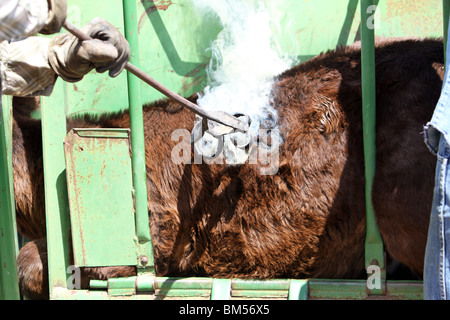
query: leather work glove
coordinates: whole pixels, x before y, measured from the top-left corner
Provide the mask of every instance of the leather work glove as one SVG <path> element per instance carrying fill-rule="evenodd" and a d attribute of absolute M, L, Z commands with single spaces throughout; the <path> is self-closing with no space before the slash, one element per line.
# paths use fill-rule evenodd
<path fill-rule="evenodd" d="M 55 72 L 66 81 L 71 82 L 75 82 L 81 80 L 83 76 L 95 68 L 97 72 L 101 73 L 109 70 L 110 77 L 116 77 L 124 68 L 129 59 L 130 49 L 128 42 L 117 29 L 104 19 L 99 18 L 95 18 L 87 25 L 80 30 L 89 36 L 94 40 L 81 40 L 69 34 L 59 35 L 53 38 L 49 47 L 49 62 Z"/>
<path fill-rule="evenodd" d="M 59 32 L 63 24 L 66 19 L 67 13 L 67 0 L 47 0 L 49 9 L 47 18 L 44 26 L 39 32 L 42 34 L 51 34 Z"/>

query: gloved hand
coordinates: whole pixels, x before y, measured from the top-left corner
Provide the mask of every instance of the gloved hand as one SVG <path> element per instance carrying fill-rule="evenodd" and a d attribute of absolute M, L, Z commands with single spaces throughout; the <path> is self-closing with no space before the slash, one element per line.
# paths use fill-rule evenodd
<path fill-rule="evenodd" d="M 66 19 L 67 13 L 67 0 L 47 0 L 49 9 L 47 18 L 44 26 L 39 32 L 43 34 L 51 34 L 59 32 L 63 24 Z"/>
<path fill-rule="evenodd" d="M 95 18 L 87 25 L 80 30 L 94 39 L 82 41 L 71 35 L 66 34 L 57 36 L 52 39 L 49 48 L 49 62 L 55 72 L 66 81 L 71 82 L 75 82 L 81 80 L 85 74 L 95 68 L 97 72 L 104 72 L 108 70 L 111 77 L 115 77 L 122 71 L 129 59 L 130 51 L 129 44 L 120 32 L 106 20 L 99 18 Z"/>

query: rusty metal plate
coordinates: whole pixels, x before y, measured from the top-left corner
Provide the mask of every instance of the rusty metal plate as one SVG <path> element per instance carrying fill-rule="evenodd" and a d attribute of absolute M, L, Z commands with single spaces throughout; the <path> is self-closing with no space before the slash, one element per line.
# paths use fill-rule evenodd
<path fill-rule="evenodd" d="M 129 139 L 131 133 L 126 129 L 72 129 L 66 137 L 64 143 L 65 149 L 68 191 L 73 243 L 74 259 L 76 266 L 107 266 L 136 265 L 137 257 L 137 245 L 135 239 L 135 227 L 131 160 Z"/>

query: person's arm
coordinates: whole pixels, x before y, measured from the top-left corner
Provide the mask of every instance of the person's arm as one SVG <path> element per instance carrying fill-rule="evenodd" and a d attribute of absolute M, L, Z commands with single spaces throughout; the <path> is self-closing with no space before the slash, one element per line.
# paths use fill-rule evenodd
<path fill-rule="evenodd" d="M 36 33 L 43 27 L 48 16 L 48 2 L 45 0 L 35 1 L 37 0 L 2 0 L 0 3 L 0 41 L 14 39 L 19 38 L 17 37 L 32 35 Z"/>
<path fill-rule="evenodd" d="M 48 96 L 52 92 L 57 76 L 55 72 L 51 67 L 48 60 L 48 48 L 52 38 L 34 37 L 29 37 L 22 40 L 10 42 L 6 41 L 0 43 L 0 62 L 2 85 L 2 93 L 8 95 L 24 96 L 35 95 L 39 95 Z"/>
<path fill-rule="evenodd" d="M 66 0 L 0 0 L 0 41 L 15 39 L 25 36 L 31 36 L 39 32 L 45 34 L 50 34 L 59 32 L 66 18 L 67 10 L 67 5 Z"/>
<path fill-rule="evenodd" d="M 96 18 L 82 29 L 86 33 L 94 40 L 82 41 L 69 34 L 62 34 L 52 38 L 34 37 L 29 37 L 22 40 L 10 42 L 5 41 L 0 44 L 0 63 L 2 83 L 2 94 L 21 96 L 38 95 L 50 95 L 58 75 L 65 81 L 74 82 L 81 80 L 83 76 L 95 68 L 99 72 L 109 71 L 110 76 L 115 77 L 122 71 L 129 58 L 130 50 L 128 43 L 121 33 L 108 22 L 102 19 Z"/>
<path fill-rule="evenodd" d="M 0 0 L 0 66 L 2 86 L 2 93 L 26 96 L 32 94 L 49 95 L 57 76 L 48 63 L 48 50 L 50 39 L 31 37 L 19 40 L 22 37 L 31 36 L 38 32 L 45 34 L 51 34 L 59 31 L 66 18 L 67 5 L 66 0 Z"/>

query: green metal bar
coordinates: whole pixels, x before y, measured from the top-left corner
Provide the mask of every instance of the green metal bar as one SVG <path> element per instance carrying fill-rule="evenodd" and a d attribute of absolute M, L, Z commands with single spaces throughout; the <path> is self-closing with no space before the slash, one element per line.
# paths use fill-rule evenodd
<path fill-rule="evenodd" d="M 376 265 L 380 267 L 381 283 L 381 288 L 368 289 L 370 294 L 383 294 L 386 276 L 384 260 L 384 253 L 382 237 L 377 227 L 376 222 L 375 214 L 372 202 L 372 187 L 375 171 L 376 141 L 376 96 L 375 63 L 374 27 L 372 23 L 368 23 L 374 12 L 369 9 L 373 9 L 374 0 L 361 0 L 361 58 L 362 86 L 362 109 L 363 131 L 364 147 L 365 169 L 365 188 L 366 210 L 366 229 L 365 252 L 365 261 L 366 269 L 371 265 Z M 377 22 L 372 19 L 370 21 Z"/>
<path fill-rule="evenodd" d="M 444 57 L 446 60 L 446 52 L 448 37 L 448 27 L 449 23 L 450 7 L 450 0 L 443 0 L 443 28 L 444 48 Z"/>
<path fill-rule="evenodd" d="M 423 281 L 387 281 L 387 298 L 393 299 L 406 300 L 423 300 Z"/>
<path fill-rule="evenodd" d="M 193 290 L 196 289 L 207 290 L 211 290 L 213 283 L 213 279 L 209 278 L 202 278 L 192 277 L 188 278 L 168 277 L 158 277 L 154 279 L 154 283 L 155 289 L 163 289 L 167 290 L 172 289 L 189 289 Z"/>
<path fill-rule="evenodd" d="M 66 272 L 69 265 L 70 257 L 69 234 L 70 226 L 69 203 L 67 191 L 66 172 L 64 148 L 63 142 L 66 135 L 66 120 L 65 107 L 67 102 L 64 97 L 41 98 L 42 124 L 43 150 L 44 174 L 45 202 L 47 231 L 48 263 L 50 298 L 53 298 L 53 292 L 55 288 L 67 288 L 67 280 L 70 275 Z M 67 84 L 60 80 L 55 83 L 55 90 L 61 90 L 66 93 L 66 88 Z"/>
<path fill-rule="evenodd" d="M 130 277 L 126 278 L 113 278 L 108 280 L 108 294 L 111 296 L 131 296 L 136 294 L 136 284 L 135 286 L 136 277 Z"/>
<path fill-rule="evenodd" d="M 98 280 L 92 279 L 94 280 L 90 280 L 89 284 L 89 288 L 92 290 L 103 290 L 108 288 L 108 280 Z"/>
<path fill-rule="evenodd" d="M 166 296 L 203 297 L 213 295 L 214 280 L 210 278 L 197 278 L 193 277 L 189 278 L 149 277 L 144 275 L 144 276 L 131 277 L 124 280 L 112 278 L 108 280 L 90 280 L 90 288 L 93 290 L 103 290 L 108 289 L 109 293 L 113 292 L 114 295 L 130 295 L 132 286 L 135 285 L 135 291 L 141 294 L 144 293 L 150 293 L 156 296 Z M 231 288 L 231 280 L 224 279 L 224 282 L 230 282 L 229 288 Z M 116 289 L 119 288 L 123 290 L 114 292 L 110 288 Z M 123 281 L 123 287 L 120 288 L 120 282 Z M 224 299 L 225 295 L 221 298 Z"/>
<path fill-rule="evenodd" d="M 287 279 L 262 280 L 253 280 L 233 279 L 232 286 L 232 290 L 266 290 L 281 291 L 289 289 L 290 281 Z"/>
<path fill-rule="evenodd" d="M 140 253 L 143 259 L 138 262 L 139 266 L 150 269 L 154 269 L 154 262 L 152 241 L 150 233 L 147 200 L 146 170 L 145 155 L 145 147 L 144 134 L 143 115 L 141 99 L 140 80 L 127 71 L 131 135 L 132 159 L 133 182 L 135 191 L 136 233 L 141 246 Z M 130 63 L 134 65 L 139 68 L 138 19 L 135 0 L 123 0 L 123 6 L 125 30 L 125 35 L 130 45 L 131 51 Z"/>
<path fill-rule="evenodd" d="M 346 280 L 324 279 L 309 279 L 309 299 L 345 299 L 358 300 L 369 299 L 372 297 L 367 293 L 366 280 Z M 389 300 L 423 300 L 423 286 L 422 281 L 386 281 L 386 295 L 381 298 Z"/>
<path fill-rule="evenodd" d="M 309 282 L 309 299 L 349 299 L 354 300 L 367 299 L 366 282 L 365 280 L 337 280 L 315 279 L 311 279 Z"/>
<path fill-rule="evenodd" d="M 186 297 L 197 298 L 211 295 L 209 299 L 252 298 L 286 298 L 290 300 L 325 299 L 354 299 L 358 300 L 371 299 L 366 287 L 366 280 L 318 279 L 303 280 L 293 279 L 255 280 L 227 279 L 197 278 L 184 278 L 158 277 L 139 280 L 140 277 L 132 277 L 125 281 L 135 282 L 138 295 L 150 297 Z M 423 299 L 423 286 L 421 281 L 386 281 L 386 294 L 382 299 L 396 299 L 419 300 Z M 108 280 L 90 280 L 90 290 L 105 290 L 111 287 Z M 82 297 L 89 297 L 89 292 L 79 290 Z M 99 291 L 90 291 L 93 297 L 99 295 Z M 224 287 L 219 288 L 220 284 Z"/>
<path fill-rule="evenodd" d="M 20 295 L 18 283 L 16 257 L 18 252 L 18 246 L 16 224 L 13 185 L 12 158 L 11 125 L 11 99 L 3 98 L 5 102 L 2 109 L 2 101 L 0 101 L 0 196 L 0 300 L 20 300 Z"/>
<path fill-rule="evenodd" d="M 290 285 L 290 280 L 286 279 L 262 280 L 250 280 L 234 279 L 232 282 L 232 297 L 249 298 L 287 298 Z"/>

